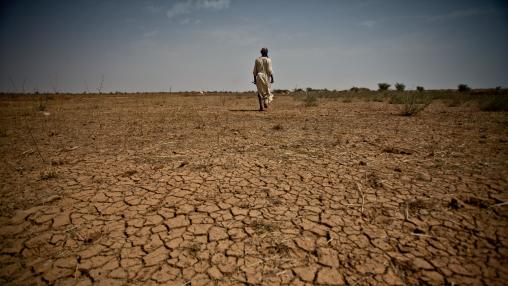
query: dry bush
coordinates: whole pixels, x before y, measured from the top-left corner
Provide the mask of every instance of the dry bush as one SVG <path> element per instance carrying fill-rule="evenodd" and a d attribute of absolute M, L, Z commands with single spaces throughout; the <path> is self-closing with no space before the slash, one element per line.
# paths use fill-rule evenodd
<path fill-rule="evenodd" d="M 51 168 L 50 168 L 46 170 L 45 170 L 40 173 L 40 179 L 43 180 L 48 180 L 53 179 L 57 177 L 57 174 L 55 170 Z"/>
<path fill-rule="evenodd" d="M 508 111 L 508 96 L 504 95 L 499 95 L 495 95 L 482 97 L 479 104 L 480 106 L 480 110 L 485 111 Z"/>
<path fill-rule="evenodd" d="M 401 103 L 402 107 L 401 114 L 404 116 L 412 116 L 417 114 L 422 111 L 430 104 L 432 100 L 427 96 L 412 93 L 408 93 L 410 94 L 401 95 L 396 98 L 391 100 L 390 103 Z"/>
<path fill-rule="evenodd" d="M 396 90 L 400 92 L 403 92 L 404 91 L 406 86 L 402 83 L 396 83 L 395 86 Z"/>
<path fill-rule="evenodd" d="M 377 90 L 382 91 L 387 91 L 390 87 L 391 85 L 387 83 L 378 83 L 378 87 L 379 89 Z"/>
<path fill-rule="evenodd" d="M 458 87 L 458 91 L 461 92 L 467 92 L 471 91 L 471 88 L 466 84 L 459 84 Z"/>
<path fill-rule="evenodd" d="M 308 92 L 305 98 L 304 97 L 305 106 L 309 107 L 313 107 L 318 106 L 318 100 L 316 94 L 315 94 L 312 92 Z"/>
<path fill-rule="evenodd" d="M 270 223 L 262 221 L 263 220 L 255 220 L 251 222 L 250 227 L 252 227 L 257 234 L 261 234 L 274 231 L 278 228 L 276 226 Z"/>

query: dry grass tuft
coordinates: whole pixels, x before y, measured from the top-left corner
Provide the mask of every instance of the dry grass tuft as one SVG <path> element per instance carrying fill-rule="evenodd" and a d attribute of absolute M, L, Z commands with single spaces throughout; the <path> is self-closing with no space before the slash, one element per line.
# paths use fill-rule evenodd
<path fill-rule="evenodd" d="M 274 126 L 273 125 L 272 129 L 278 131 L 284 130 L 284 127 L 280 124 L 278 124 Z"/>
<path fill-rule="evenodd" d="M 52 179 L 57 178 L 57 174 L 55 170 L 51 169 L 47 169 L 47 170 L 41 172 L 40 175 L 40 179 L 43 180 L 48 180 Z"/>
<path fill-rule="evenodd" d="M 269 232 L 274 232 L 272 231 L 276 230 L 276 226 L 270 223 L 265 222 L 261 220 L 253 220 L 250 225 L 254 230 L 257 234 L 261 234 Z"/>

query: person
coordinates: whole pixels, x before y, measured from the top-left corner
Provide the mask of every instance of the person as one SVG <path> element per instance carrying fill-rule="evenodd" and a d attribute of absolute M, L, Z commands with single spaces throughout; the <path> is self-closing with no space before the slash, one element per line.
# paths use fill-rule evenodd
<path fill-rule="evenodd" d="M 259 111 L 264 111 L 273 100 L 273 96 L 270 84 L 274 83 L 271 59 L 268 56 L 268 49 L 264 47 L 261 50 L 261 57 L 256 58 L 253 71 L 254 81 L 252 82 L 256 85 L 258 93 L 258 98 L 260 107 Z"/>

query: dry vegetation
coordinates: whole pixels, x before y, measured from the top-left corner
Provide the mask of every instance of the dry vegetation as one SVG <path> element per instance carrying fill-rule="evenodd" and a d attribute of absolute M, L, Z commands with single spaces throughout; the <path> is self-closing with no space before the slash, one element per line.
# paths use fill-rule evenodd
<path fill-rule="evenodd" d="M 196 96 L 191 94 L 149 94 L 4 96 L 0 98 L 0 197 L 0 285 L 92 285 L 141 285 L 270 284 L 360 285 L 377 284 L 406 285 L 504 285 L 508 279 L 506 264 L 508 260 L 508 121 L 505 91 L 470 91 L 372 92 L 357 88 L 352 92 L 310 91 L 275 97 L 272 109 L 263 113 L 256 111 L 257 98 L 251 93 Z"/>

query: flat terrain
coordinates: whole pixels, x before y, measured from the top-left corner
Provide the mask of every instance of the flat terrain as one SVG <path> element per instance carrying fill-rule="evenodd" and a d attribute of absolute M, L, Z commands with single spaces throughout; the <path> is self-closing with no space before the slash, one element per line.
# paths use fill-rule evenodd
<path fill-rule="evenodd" d="M 502 203 L 508 201 L 508 114 L 504 112 L 483 112 L 472 103 L 451 107 L 440 101 L 435 101 L 418 115 L 409 117 L 400 116 L 400 105 L 360 99 L 320 99 L 316 107 L 306 107 L 303 101 L 287 96 L 276 96 L 272 109 L 263 113 L 255 111 L 257 100 L 254 95 L 219 94 L 202 96 L 156 95 L 54 95 L 47 101 L 44 112 L 35 110 L 40 103 L 29 97 L 0 97 L 0 285 L 227 285 L 234 284 L 350 285 L 385 284 L 398 285 L 506 285 L 508 278 L 508 205 Z"/>

